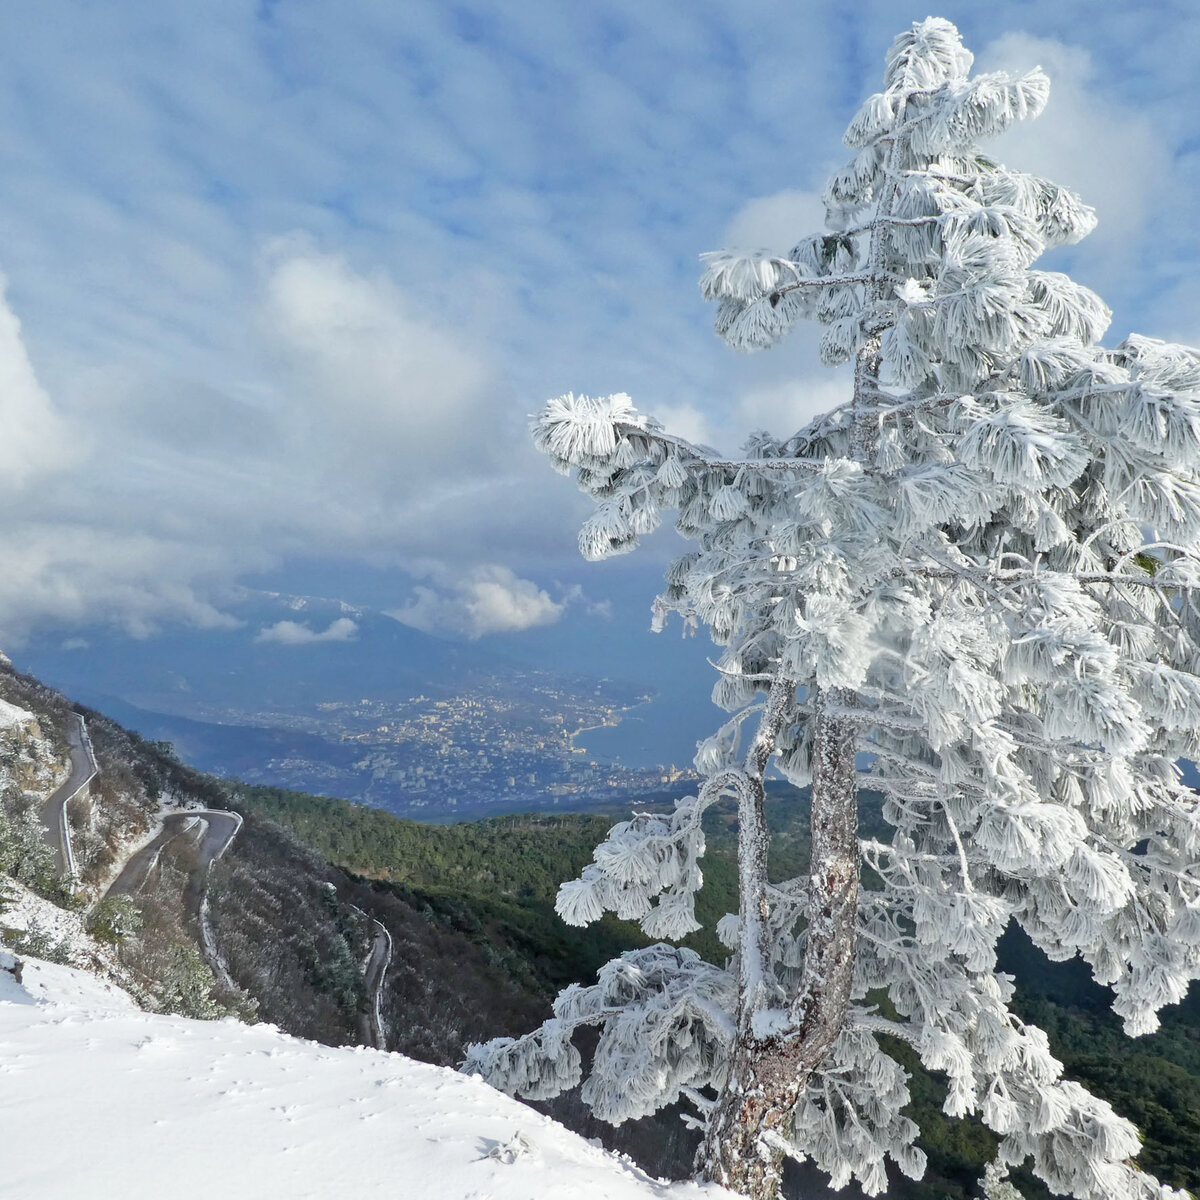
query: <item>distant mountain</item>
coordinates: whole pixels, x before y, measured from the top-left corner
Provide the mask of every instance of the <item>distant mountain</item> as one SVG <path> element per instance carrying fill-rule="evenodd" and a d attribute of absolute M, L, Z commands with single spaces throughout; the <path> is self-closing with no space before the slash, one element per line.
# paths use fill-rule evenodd
<path fill-rule="evenodd" d="M 432 636 L 398 623 L 370 604 L 282 592 L 244 590 L 236 601 L 223 607 L 243 624 L 234 629 L 170 629 L 140 640 L 107 628 L 77 630 L 70 636 L 44 634 L 13 652 L 18 666 L 74 694 L 117 698 L 146 712 L 226 723 L 245 723 L 245 716 L 310 707 L 314 698 L 388 701 L 420 694 L 437 698 L 457 694 L 483 678 L 503 678 L 513 672 L 551 672 L 578 685 L 604 677 L 656 696 L 617 730 L 608 729 L 579 739 L 592 759 L 634 767 L 691 762 L 696 742 L 719 726 L 723 717 L 708 699 L 716 676 L 706 660 L 716 653 L 706 638 L 682 637 L 677 623 L 658 636 L 650 632 L 649 598 L 657 584 L 651 576 L 608 581 L 613 597 L 608 618 L 581 606 L 569 607 L 557 624 L 465 642 Z M 355 622 L 353 641 L 310 641 L 300 645 L 258 639 L 287 621 L 313 634 L 325 633 L 338 621 Z M 377 604 L 383 592 L 377 588 L 369 595 Z M 352 590 L 355 600 L 369 591 Z"/>
<path fill-rule="evenodd" d="M 514 668 L 511 661 L 476 644 L 466 645 L 430 636 L 379 613 L 329 599 L 248 592 L 229 610 L 242 624 L 234 629 L 175 628 L 151 638 L 114 637 L 111 633 L 62 641 L 36 640 L 15 654 L 16 665 L 61 688 L 116 697 L 143 710 L 201 720 L 230 712 L 303 711 L 322 701 L 368 698 L 386 700 L 454 694 L 465 682 Z"/>
<path fill-rule="evenodd" d="M 240 779 L 256 777 L 271 761 L 307 761 L 327 764 L 332 772 L 351 771 L 361 751 L 355 746 L 301 731 L 280 728 L 207 722 L 139 708 L 116 697 L 86 688 L 73 690 L 79 701 L 103 713 L 148 740 L 171 743 L 180 759 L 199 770 Z"/>

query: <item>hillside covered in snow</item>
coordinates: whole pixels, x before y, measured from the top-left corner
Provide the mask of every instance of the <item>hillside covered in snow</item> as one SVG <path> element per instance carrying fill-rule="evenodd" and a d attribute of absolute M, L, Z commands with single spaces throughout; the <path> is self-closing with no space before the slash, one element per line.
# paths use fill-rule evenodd
<path fill-rule="evenodd" d="M 324 1200 L 390 1195 L 420 1200 L 572 1200 L 681 1200 L 728 1195 L 720 1189 L 662 1183 L 477 1080 L 397 1055 L 360 1048 L 333 1048 L 288 1036 L 271 1026 L 147 1014 L 119 989 L 83 971 L 0 952 L 0 1194 L 44 1200 L 117 1200 L 156 1195 L 189 1198 Z"/>

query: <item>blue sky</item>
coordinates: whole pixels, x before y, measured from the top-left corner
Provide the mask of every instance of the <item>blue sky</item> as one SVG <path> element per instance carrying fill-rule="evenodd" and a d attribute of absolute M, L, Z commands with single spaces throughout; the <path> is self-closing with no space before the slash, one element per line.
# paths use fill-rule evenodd
<path fill-rule="evenodd" d="M 0 0 L 0 270 L 8 278 L 0 350 L 0 646 L 106 628 L 147 636 L 178 622 L 227 626 L 231 587 L 248 580 L 328 593 L 340 577 L 430 630 L 476 637 L 571 619 L 605 630 L 605 599 L 652 594 L 670 538 L 646 546 L 643 567 L 587 568 L 575 558 L 574 531 L 586 505 L 528 449 L 525 416 L 560 391 L 624 392 L 684 434 L 732 448 L 756 426 L 784 434 L 838 398 L 844 379 L 817 366 L 807 333 L 765 356 L 739 358 L 717 342 L 695 285 L 698 253 L 729 243 L 783 249 L 821 223 L 816 193 L 841 158 L 840 133 L 864 96 L 876 89 L 890 38 L 927 11 L 893 3 L 543 2 L 485 4 L 382 0 L 105 0 Z M 1114 308 L 1113 340 L 1131 330 L 1200 343 L 1200 8 L 1191 3 L 1016 2 L 943 4 L 984 68 L 1045 66 L 1055 85 L 1045 116 L 995 148 L 1000 157 L 1075 186 L 1100 212 L 1099 232 L 1054 263 L 1101 292 Z"/>

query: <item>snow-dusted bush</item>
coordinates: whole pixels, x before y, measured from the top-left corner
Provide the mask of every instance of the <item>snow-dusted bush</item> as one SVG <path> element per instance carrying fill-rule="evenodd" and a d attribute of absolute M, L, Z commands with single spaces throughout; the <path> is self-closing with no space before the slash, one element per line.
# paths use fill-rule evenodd
<path fill-rule="evenodd" d="M 590 559 L 627 551 L 669 511 L 698 548 L 673 564 L 655 614 L 707 626 L 723 651 L 713 700 L 732 715 L 696 754 L 705 784 L 667 816 L 641 816 L 616 826 L 579 879 L 563 886 L 558 910 L 578 924 L 611 910 L 667 941 L 694 929 L 705 809 L 726 795 L 739 801 L 741 907 L 718 927 L 734 957 L 722 967 L 662 943 L 609 964 L 593 987 L 567 989 L 541 1030 L 474 1048 L 467 1064 L 517 1094 L 548 1096 L 585 1074 L 571 1035 L 583 1023 L 600 1029 L 584 1092 L 597 1113 L 614 1122 L 690 1097 L 706 1128 L 701 1171 L 757 1198 L 774 1194 L 783 1155 L 815 1161 L 840 1186 L 855 1177 L 871 1195 L 886 1187 L 885 1159 L 915 1178 L 923 1173 L 904 1070 L 888 1052 L 895 1039 L 948 1079 L 947 1113 L 978 1116 L 999 1135 L 1002 1165 L 1027 1161 L 1053 1191 L 1088 1200 L 1137 1200 L 1166 1193 L 1130 1162 L 1139 1146 L 1135 1127 L 1062 1074 L 1044 1035 L 1011 1012 L 1012 980 L 996 971 L 996 940 L 1013 920 L 1054 960 L 1081 956 L 1113 991 L 1129 1034 L 1146 1034 L 1200 972 L 1200 813 L 1175 764 L 1200 753 L 1200 353 L 1137 335 L 1103 348 L 1109 313 L 1100 298 L 1060 273 L 1034 269 L 1043 251 L 1086 236 L 1094 213 L 1065 187 L 1003 166 L 977 144 L 1043 109 L 1046 76 L 977 75 L 953 25 L 928 18 L 890 47 L 882 91 L 865 102 L 845 136 L 855 156 L 827 185 L 828 228 L 780 256 L 707 255 L 702 290 L 717 306 L 717 330 L 735 349 L 767 348 L 803 316 L 823 325 L 822 360 L 853 363 L 853 392 L 845 403 L 783 441 L 757 433 L 737 461 L 720 461 L 668 433 L 624 396 L 552 400 L 535 423 L 535 442 L 597 502 L 579 540 Z M 812 792 L 812 862 L 808 876 L 769 885 L 762 781 L 769 764 Z M 855 797 L 861 781 L 883 794 L 891 840 L 859 839 Z M 858 887 L 864 861 L 880 885 Z"/>
<path fill-rule="evenodd" d="M 17 954 L 23 954 L 49 962 L 70 965 L 74 958 L 73 950 L 69 937 L 57 936 L 53 930 L 45 927 L 36 919 L 31 919 L 24 930 L 0 930 L 8 947 Z"/>
<path fill-rule="evenodd" d="M 143 919 L 140 909 L 130 896 L 121 894 L 107 897 L 98 902 L 88 915 L 85 926 L 87 932 L 99 942 L 118 943 L 129 937 L 136 935 L 143 927 Z"/>
<path fill-rule="evenodd" d="M 36 803 L 32 797 L 12 787 L 0 788 L 0 874 L 9 875 L 23 883 L 38 887 L 43 891 L 53 891 L 58 887 L 53 854 L 45 842 L 45 831 L 40 822 Z"/>

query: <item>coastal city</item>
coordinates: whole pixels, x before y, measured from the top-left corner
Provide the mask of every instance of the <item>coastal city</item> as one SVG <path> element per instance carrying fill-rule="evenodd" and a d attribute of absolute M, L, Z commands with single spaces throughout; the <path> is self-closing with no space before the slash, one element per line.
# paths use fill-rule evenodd
<path fill-rule="evenodd" d="M 624 712 L 653 698 L 625 685 L 606 680 L 567 681 L 549 674 L 520 671 L 482 678 L 451 696 L 435 698 L 332 700 L 317 703 L 313 711 L 236 713 L 238 723 L 307 735 L 245 774 L 246 781 L 345 796 L 403 815 L 429 816 L 565 806 L 577 808 L 657 793 L 696 777 L 689 763 L 634 767 L 596 760 L 576 741 L 588 730 L 619 725 Z"/>

